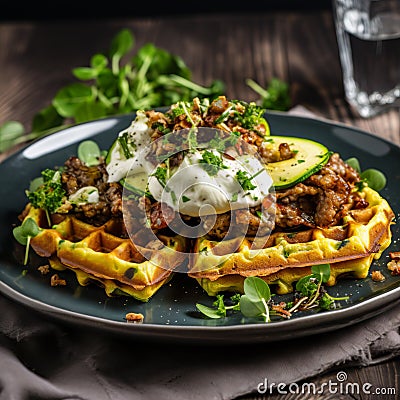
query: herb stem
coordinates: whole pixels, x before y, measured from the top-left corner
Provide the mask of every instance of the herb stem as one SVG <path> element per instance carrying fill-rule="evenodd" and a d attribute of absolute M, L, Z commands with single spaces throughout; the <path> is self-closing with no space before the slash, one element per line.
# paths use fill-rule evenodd
<path fill-rule="evenodd" d="M 195 91 L 201 94 L 205 95 L 209 95 L 213 92 L 208 88 L 204 87 L 188 80 L 187 79 L 177 75 L 173 74 L 172 74 L 168 76 L 170 77 L 169 78 L 176 83 L 181 85 L 187 88 Z"/>
<path fill-rule="evenodd" d="M 261 300 L 265 308 L 265 313 L 262 314 L 263 317 L 264 315 L 265 321 L 266 322 L 270 322 L 269 307 L 265 299 L 266 298 L 262 298 Z"/>
<path fill-rule="evenodd" d="M 31 236 L 28 235 L 27 237 L 27 241 L 26 245 L 25 250 L 24 265 L 27 265 L 29 253 L 30 244 Z"/>
<path fill-rule="evenodd" d="M 51 227 L 51 220 L 49 211 L 46 209 L 45 210 L 46 217 L 48 224 L 48 226 Z"/>
<path fill-rule="evenodd" d="M 248 78 L 247 80 L 246 78 L 246 84 L 257 93 L 261 96 L 261 97 L 266 98 L 270 96 L 269 92 L 252 79 Z"/>
<path fill-rule="evenodd" d="M 180 104 L 182 107 L 189 121 L 192 125 L 192 127 L 195 127 L 195 123 L 192 118 L 188 110 L 184 101 L 181 101 Z"/>
<path fill-rule="evenodd" d="M 299 299 L 299 300 L 293 307 L 288 310 L 289 313 L 292 313 L 300 307 L 300 306 L 304 301 L 308 300 L 308 297 L 306 296 Z"/>
<path fill-rule="evenodd" d="M 322 275 L 319 279 L 318 285 L 316 290 L 315 294 L 311 300 L 311 301 L 306 304 L 305 307 L 308 308 L 315 302 L 320 294 L 320 290 L 322 283 Z"/>

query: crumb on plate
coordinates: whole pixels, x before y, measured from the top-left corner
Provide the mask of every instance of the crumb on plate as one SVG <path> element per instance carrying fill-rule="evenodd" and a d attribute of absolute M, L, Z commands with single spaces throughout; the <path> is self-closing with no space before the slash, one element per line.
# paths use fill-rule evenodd
<path fill-rule="evenodd" d="M 385 280 L 386 279 L 384 275 L 380 272 L 382 271 L 375 270 L 371 272 L 371 276 L 373 281 L 376 282 L 381 282 Z"/>
<path fill-rule="evenodd" d="M 43 275 L 45 275 L 49 273 L 50 269 L 49 270 L 49 265 L 42 265 L 37 268 L 39 272 Z"/>
<path fill-rule="evenodd" d="M 139 313 L 130 312 L 125 315 L 125 317 L 126 321 L 130 323 L 142 323 L 144 319 L 144 318 L 143 314 Z"/>
<path fill-rule="evenodd" d="M 50 283 L 51 283 L 51 286 L 65 286 L 66 284 L 66 280 L 64 279 L 59 278 L 58 274 L 53 274 L 55 275 L 52 275 Z"/>

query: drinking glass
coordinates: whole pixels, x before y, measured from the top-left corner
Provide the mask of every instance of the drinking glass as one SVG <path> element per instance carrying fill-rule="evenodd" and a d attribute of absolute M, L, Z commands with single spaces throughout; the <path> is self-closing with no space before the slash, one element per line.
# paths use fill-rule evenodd
<path fill-rule="evenodd" d="M 371 117 L 392 107 L 400 106 L 400 0 L 333 0 L 333 6 L 335 25 L 345 93 L 347 101 L 356 108 L 362 117 Z"/>

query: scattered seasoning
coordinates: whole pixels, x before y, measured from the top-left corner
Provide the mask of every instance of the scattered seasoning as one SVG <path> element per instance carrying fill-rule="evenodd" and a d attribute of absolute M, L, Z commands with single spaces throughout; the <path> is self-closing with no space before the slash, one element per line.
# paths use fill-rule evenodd
<path fill-rule="evenodd" d="M 377 270 L 375 270 L 371 272 L 371 277 L 374 282 L 382 282 L 386 279 L 384 275 L 379 271 Z"/>
<path fill-rule="evenodd" d="M 51 280 L 50 282 L 52 287 L 59 286 L 65 286 L 66 284 L 66 280 L 64 279 L 60 279 L 58 275 L 59 274 L 54 274 L 53 276 L 52 274 Z"/>
<path fill-rule="evenodd" d="M 129 323 L 142 323 L 144 319 L 144 318 L 143 314 L 139 313 L 130 312 L 125 315 L 125 320 Z"/>
<path fill-rule="evenodd" d="M 49 273 L 50 269 L 49 270 L 49 265 L 42 265 L 37 268 L 39 272 L 43 275 L 45 275 Z"/>

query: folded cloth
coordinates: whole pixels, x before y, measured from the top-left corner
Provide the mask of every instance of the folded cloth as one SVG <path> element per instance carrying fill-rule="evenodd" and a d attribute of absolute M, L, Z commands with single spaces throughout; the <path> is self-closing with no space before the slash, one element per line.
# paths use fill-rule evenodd
<path fill-rule="evenodd" d="M 399 304 L 372 319 L 335 331 L 281 343 L 233 346 L 174 345 L 162 343 L 142 342 L 124 337 L 116 337 L 106 333 L 59 323 L 32 312 L 4 297 L 0 297 L 0 400 L 52 399 L 119 400 L 153 399 L 174 400 L 234 399 L 240 395 L 265 391 L 265 384 L 289 384 L 306 380 L 334 368 L 358 365 L 365 366 L 400 355 L 400 321 Z"/>
<path fill-rule="evenodd" d="M 368 366 L 400 355 L 400 302 L 387 311 L 373 318 L 339 330 L 284 342 L 234 346 L 215 346 L 157 343 L 113 335 L 108 333 L 65 324 L 30 310 L 0 295 L 0 396 L 0 400 L 64 399 L 69 400 L 141 400 L 234 399 L 241 395 L 266 391 L 266 384 L 287 385 L 307 380 L 333 368 L 340 368 L 345 371 L 346 366 Z M 293 112 L 305 116 L 305 110 L 298 107 Z"/>

